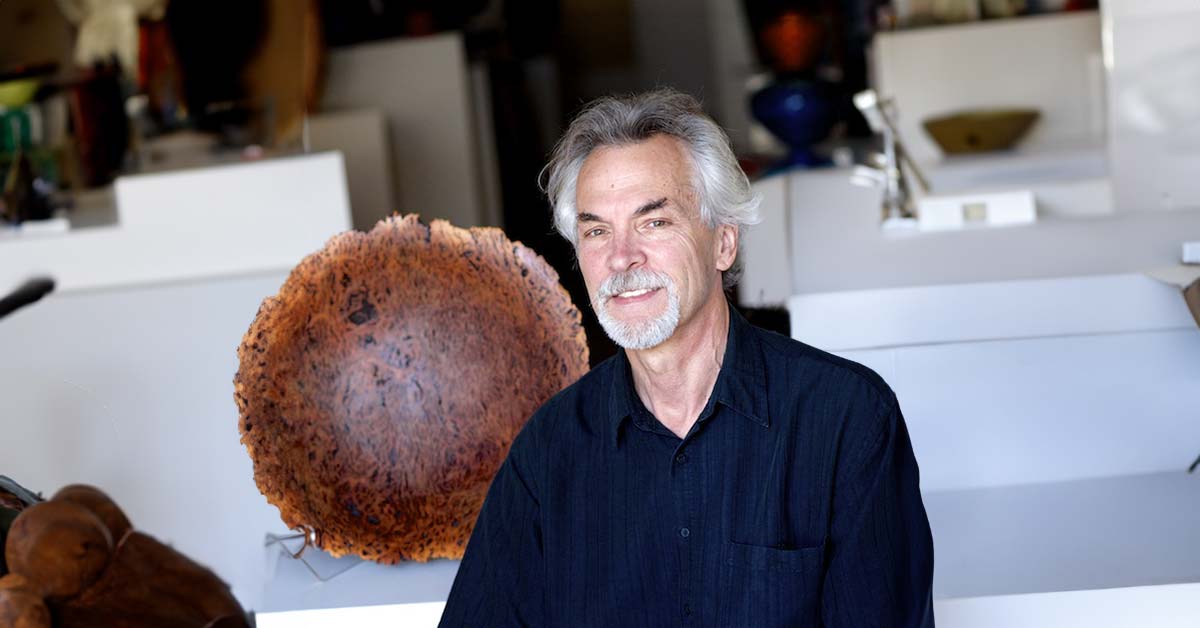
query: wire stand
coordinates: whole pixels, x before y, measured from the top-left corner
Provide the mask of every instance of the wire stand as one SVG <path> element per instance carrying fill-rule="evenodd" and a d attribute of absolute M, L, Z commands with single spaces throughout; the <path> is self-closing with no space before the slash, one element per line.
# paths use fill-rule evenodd
<path fill-rule="evenodd" d="M 327 582 L 367 561 L 357 556 L 346 556 L 335 558 L 315 547 L 315 532 L 307 531 L 285 535 L 266 533 L 264 547 L 278 546 L 280 556 L 299 561 L 319 582 Z M 310 547 L 314 551 L 307 551 Z"/>

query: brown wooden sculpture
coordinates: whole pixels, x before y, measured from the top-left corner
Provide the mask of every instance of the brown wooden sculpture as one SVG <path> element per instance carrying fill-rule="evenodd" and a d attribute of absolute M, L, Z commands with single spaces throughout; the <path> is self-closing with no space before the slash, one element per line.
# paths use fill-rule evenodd
<path fill-rule="evenodd" d="M 493 228 L 460 229 L 436 219 L 427 227 L 413 215 L 382 220 L 370 233 L 350 232 L 337 236 L 295 268 L 276 296 L 265 299 L 239 348 L 240 368 L 234 380 L 243 442 L 253 460 L 256 484 L 290 527 L 304 530 L 311 541 L 335 556 L 354 554 L 383 563 L 461 556 L 488 486 L 519 429 L 538 406 L 587 371 L 587 350 L 579 315 L 551 267 L 535 253 Z"/>
<path fill-rule="evenodd" d="M 31 628 L 158 628 L 165 626 L 184 628 L 244 628 L 249 625 L 243 610 L 228 588 L 214 573 L 150 536 L 134 530 L 120 508 L 105 493 L 88 485 L 71 485 L 59 491 L 52 499 L 25 505 L 13 521 L 3 549 L 9 571 L 0 578 L 0 627 Z"/>

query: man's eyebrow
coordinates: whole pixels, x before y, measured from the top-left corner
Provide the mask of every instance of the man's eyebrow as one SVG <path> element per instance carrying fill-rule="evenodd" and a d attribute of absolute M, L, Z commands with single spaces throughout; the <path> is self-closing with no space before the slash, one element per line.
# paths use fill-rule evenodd
<path fill-rule="evenodd" d="M 656 200 L 648 202 L 641 206 L 634 212 L 634 216 L 639 216 L 664 207 L 668 204 L 668 197 L 663 197 Z M 577 215 L 577 223 L 596 222 L 602 222 L 600 218 L 594 214 L 587 212 L 579 212 Z"/>
<path fill-rule="evenodd" d="M 659 199 L 642 205 L 639 209 L 634 212 L 635 217 L 664 207 L 668 202 L 668 197 L 663 197 Z"/>

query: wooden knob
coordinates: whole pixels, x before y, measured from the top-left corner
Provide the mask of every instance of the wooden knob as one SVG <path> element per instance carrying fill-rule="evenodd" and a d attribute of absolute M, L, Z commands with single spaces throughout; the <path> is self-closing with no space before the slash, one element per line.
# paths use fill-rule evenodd
<path fill-rule="evenodd" d="M 14 521 L 6 541 L 5 556 L 10 572 L 24 577 L 33 591 L 46 599 L 55 600 L 68 598 L 79 594 L 98 578 L 110 560 L 113 544 L 109 530 L 98 517 L 85 507 L 66 501 L 48 501 L 29 506 Z"/>
<path fill-rule="evenodd" d="M 67 501 L 81 505 L 95 514 L 106 526 L 114 543 L 119 542 L 132 527 L 130 522 L 124 513 L 108 495 L 96 487 L 82 484 L 73 484 L 62 488 L 52 497 L 52 501 Z"/>

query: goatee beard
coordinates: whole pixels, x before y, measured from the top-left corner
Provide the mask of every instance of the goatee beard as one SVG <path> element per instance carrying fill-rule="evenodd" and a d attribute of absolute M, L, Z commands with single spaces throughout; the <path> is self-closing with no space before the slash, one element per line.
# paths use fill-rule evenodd
<path fill-rule="evenodd" d="M 625 349 L 636 350 L 648 349 L 657 346 L 672 336 L 679 323 L 680 309 L 678 290 L 671 278 L 665 274 L 643 269 L 637 269 L 612 275 L 602 283 L 592 301 L 593 308 L 602 327 L 613 342 Z M 665 289 L 668 297 L 666 306 L 661 314 L 648 320 L 636 321 L 624 321 L 614 318 L 608 310 L 611 298 L 625 291 Z"/>

